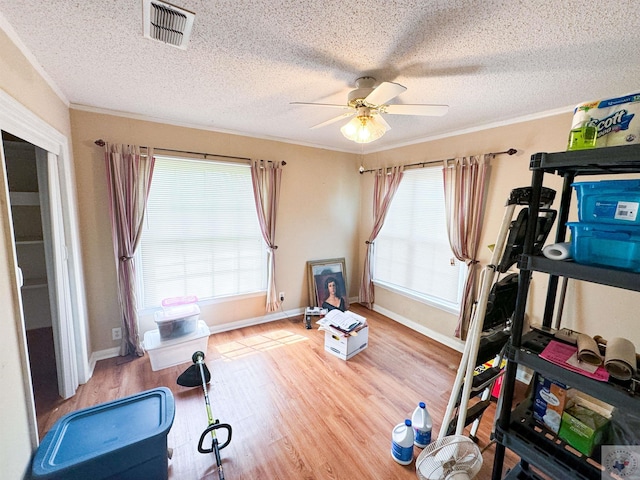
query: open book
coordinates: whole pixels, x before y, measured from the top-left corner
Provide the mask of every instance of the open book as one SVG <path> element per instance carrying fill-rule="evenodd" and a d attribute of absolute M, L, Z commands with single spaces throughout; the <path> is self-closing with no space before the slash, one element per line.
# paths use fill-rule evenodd
<path fill-rule="evenodd" d="M 351 332 L 360 326 L 366 324 L 366 318 L 350 311 L 343 312 L 337 309 L 328 311 L 323 320 L 323 324 L 328 325 L 346 333 Z"/>

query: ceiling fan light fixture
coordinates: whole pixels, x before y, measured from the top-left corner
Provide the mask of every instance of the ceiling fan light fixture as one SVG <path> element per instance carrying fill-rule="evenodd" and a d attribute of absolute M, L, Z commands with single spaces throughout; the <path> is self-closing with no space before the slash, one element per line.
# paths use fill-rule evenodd
<path fill-rule="evenodd" d="M 375 119 L 375 117 L 367 115 L 360 115 L 355 117 L 342 127 L 341 126 L 341 131 L 344 137 L 357 143 L 369 143 L 380 138 L 385 134 L 387 129 L 385 124 Z"/>
<path fill-rule="evenodd" d="M 351 91 L 348 95 L 348 100 L 346 105 L 320 103 L 292 102 L 290 104 L 335 108 L 349 111 L 311 127 L 313 129 L 323 127 L 340 121 L 347 117 L 355 117 L 340 129 L 344 137 L 357 143 L 367 143 L 372 142 L 380 138 L 391 128 L 382 114 L 399 115 L 434 116 L 444 115 L 448 109 L 448 105 L 412 104 L 389 104 L 388 102 L 406 90 L 404 86 L 391 82 L 383 82 L 375 87 L 376 80 L 372 77 L 361 77 L 356 80 L 356 89 Z"/>

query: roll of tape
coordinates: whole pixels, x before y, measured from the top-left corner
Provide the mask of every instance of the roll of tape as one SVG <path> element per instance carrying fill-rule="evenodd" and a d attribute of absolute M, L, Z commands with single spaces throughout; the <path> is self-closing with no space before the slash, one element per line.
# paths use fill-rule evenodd
<path fill-rule="evenodd" d="M 550 259 L 557 260 L 565 260 L 571 258 L 571 242 L 562 242 L 548 245 L 543 248 L 542 252 L 544 256 Z"/>

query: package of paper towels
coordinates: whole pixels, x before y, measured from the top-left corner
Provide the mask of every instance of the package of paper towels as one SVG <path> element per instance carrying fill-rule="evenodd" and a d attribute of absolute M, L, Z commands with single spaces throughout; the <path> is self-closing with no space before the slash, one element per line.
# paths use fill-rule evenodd
<path fill-rule="evenodd" d="M 597 128 L 596 148 L 601 147 L 640 143 L 640 93 L 636 93 L 619 97 L 587 102 L 577 105 L 574 110 L 573 124 L 580 111 L 586 111 L 590 118 L 589 123 Z"/>
<path fill-rule="evenodd" d="M 542 252 L 544 256 L 550 259 L 557 260 L 565 260 L 571 258 L 571 242 L 562 242 L 548 245 L 543 248 Z"/>

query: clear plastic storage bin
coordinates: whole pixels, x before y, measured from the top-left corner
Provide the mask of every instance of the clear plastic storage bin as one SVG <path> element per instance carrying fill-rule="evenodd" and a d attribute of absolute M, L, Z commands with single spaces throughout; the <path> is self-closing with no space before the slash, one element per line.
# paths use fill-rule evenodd
<path fill-rule="evenodd" d="M 161 340 L 160 335 L 158 330 L 147 331 L 144 335 L 144 347 L 148 354 L 150 359 L 152 370 L 155 371 L 187 362 L 191 362 L 193 353 L 197 351 L 207 352 L 208 340 L 210 333 L 209 327 L 204 321 L 200 320 L 197 323 L 197 330 L 193 333 L 189 335 L 169 340 Z"/>
<path fill-rule="evenodd" d="M 155 312 L 154 319 L 158 327 L 161 340 L 170 340 L 190 334 L 196 331 L 197 325 L 199 318 L 200 310 L 197 304 L 191 303 L 192 304 L 179 305 L 168 307 L 163 307 L 162 310 Z"/>

